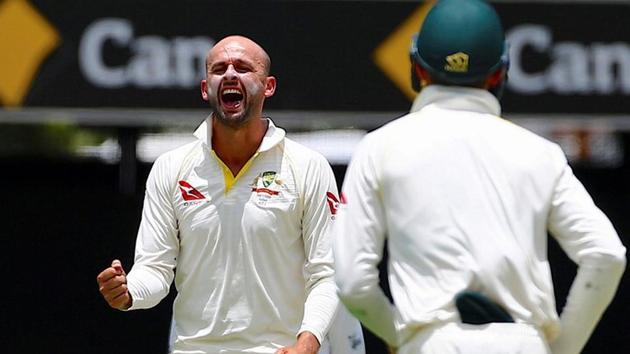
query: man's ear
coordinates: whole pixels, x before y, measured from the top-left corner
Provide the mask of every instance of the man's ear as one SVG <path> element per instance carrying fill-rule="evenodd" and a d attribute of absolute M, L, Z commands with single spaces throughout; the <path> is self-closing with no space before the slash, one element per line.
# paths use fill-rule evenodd
<path fill-rule="evenodd" d="M 265 86 L 265 97 L 268 98 L 274 95 L 276 88 L 277 83 L 276 78 L 272 76 L 268 76 L 266 79 Z"/>
<path fill-rule="evenodd" d="M 430 75 L 426 69 L 422 68 L 419 64 L 415 63 L 414 64 L 414 69 L 417 79 L 418 77 L 419 83 L 421 88 L 431 83 L 432 81 Z"/>
<path fill-rule="evenodd" d="M 200 83 L 201 96 L 204 101 L 208 101 L 207 84 L 207 82 L 204 78 Z"/>
<path fill-rule="evenodd" d="M 487 88 L 491 88 L 495 87 L 500 84 L 505 74 L 505 68 L 501 67 L 489 76 L 486 80 L 485 84 Z"/>

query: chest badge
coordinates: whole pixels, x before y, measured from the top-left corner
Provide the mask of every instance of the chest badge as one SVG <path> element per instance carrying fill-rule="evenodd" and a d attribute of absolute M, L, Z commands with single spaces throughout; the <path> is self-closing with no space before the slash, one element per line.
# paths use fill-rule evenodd
<path fill-rule="evenodd" d="M 274 171 L 266 171 L 261 174 L 261 177 L 263 185 L 265 188 L 270 186 L 274 181 L 275 180 L 276 172 Z"/>
<path fill-rule="evenodd" d="M 265 171 L 260 174 L 255 178 L 253 182 L 251 191 L 257 193 L 258 195 L 265 194 L 269 196 L 275 196 L 279 195 L 279 188 L 282 184 L 282 181 L 277 177 L 277 173 L 274 171 Z"/>

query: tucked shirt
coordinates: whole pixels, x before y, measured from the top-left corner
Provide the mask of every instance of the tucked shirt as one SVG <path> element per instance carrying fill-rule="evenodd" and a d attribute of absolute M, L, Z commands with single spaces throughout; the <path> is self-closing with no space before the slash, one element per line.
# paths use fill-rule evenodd
<path fill-rule="evenodd" d="M 338 304 L 334 283 L 329 228 L 332 219 L 331 196 L 336 199 L 337 191 L 333 173 L 325 158 L 285 137 L 285 132 L 270 121 L 267 131 L 258 150 L 237 176 L 233 175 L 211 149 L 211 123 L 209 118 L 195 131 L 196 141 L 160 156 L 156 161 L 148 177 L 142 218 L 137 238 L 134 265 L 128 276 L 128 287 L 133 300 L 132 310 L 152 307 L 168 294 L 173 278 L 178 292 L 173 307 L 175 336 L 174 353 L 274 353 L 278 348 L 294 344 L 297 334 L 309 330 L 322 342 Z"/>
<path fill-rule="evenodd" d="M 343 194 L 347 203 L 340 208 L 335 228 L 334 247 L 337 283 L 342 301 L 370 329 L 393 346 L 401 345 L 425 325 L 460 320 L 453 299 L 462 290 L 480 291 L 505 308 L 516 320 L 539 327 L 551 342 L 558 336 L 560 329 L 547 253 L 547 231 L 552 234 L 583 274 L 593 267 L 601 273 L 599 278 L 590 276 L 594 290 L 580 287 L 573 299 L 585 296 L 600 304 L 584 302 L 583 312 L 597 320 L 612 297 L 624 268 L 625 250 L 611 224 L 573 174 L 559 146 L 500 117 L 500 105 L 494 96 L 482 89 L 430 85 L 422 90 L 408 114 L 367 135 L 355 151 L 343 184 Z M 389 285 L 395 306 L 391 304 L 379 286 L 378 269 L 386 239 L 389 253 L 388 266 Z M 592 329 L 586 327 L 562 333 L 574 338 L 588 338 Z"/>

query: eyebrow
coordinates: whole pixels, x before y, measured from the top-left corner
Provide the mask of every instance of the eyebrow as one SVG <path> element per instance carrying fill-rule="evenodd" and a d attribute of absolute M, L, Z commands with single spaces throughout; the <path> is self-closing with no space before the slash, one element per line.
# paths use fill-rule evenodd
<path fill-rule="evenodd" d="M 223 60 L 216 61 L 211 64 L 210 67 L 214 67 L 220 65 L 225 65 L 230 62 L 232 62 L 236 65 L 245 65 L 253 67 L 256 64 L 252 61 L 245 60 L 238 58 L 235 59 Z"/>

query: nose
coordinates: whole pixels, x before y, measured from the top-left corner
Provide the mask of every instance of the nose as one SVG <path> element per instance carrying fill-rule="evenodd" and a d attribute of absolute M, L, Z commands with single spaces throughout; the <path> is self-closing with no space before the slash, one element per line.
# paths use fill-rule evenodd
<path fill-rule="evenodd" d="M 227 68 L 224 77 L 225 75 L 225 79 L 230 80 L 235 80 L 237 77 L 237 72 L 235 68 L 231 63 Z"/>

